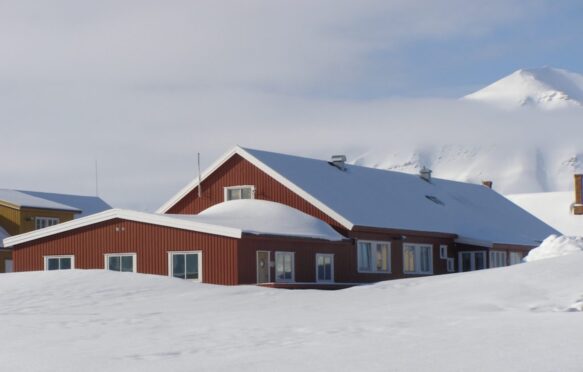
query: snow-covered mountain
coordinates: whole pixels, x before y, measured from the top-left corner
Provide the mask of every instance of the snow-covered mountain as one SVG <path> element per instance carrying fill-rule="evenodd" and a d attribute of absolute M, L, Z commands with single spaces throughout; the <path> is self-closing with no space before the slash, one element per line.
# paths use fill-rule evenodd
<path fill-rule="evenodd" d="M 520 69 L 509 75 L 478 91 L 463 97 L 464 99 L 487 103 L 506 108 L 511 108 L 523 106 L 531 106 L 543 109 L 556 109 L 575 106 L 583 106 L 583 75 L 565 70 L 551 67 Z"/>

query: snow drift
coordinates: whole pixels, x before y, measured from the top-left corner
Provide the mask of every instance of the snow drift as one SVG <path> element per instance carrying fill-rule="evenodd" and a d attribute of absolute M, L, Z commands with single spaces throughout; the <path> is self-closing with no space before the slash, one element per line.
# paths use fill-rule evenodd
<path fill-rule="evenodd" d="M 0 275 L 0 292 L 2 296 L 2 320 L 0 330 L 4 340 L 0 358 L 3 371 L 141 371 L 193 370 L 286 371 L 309 370 L 345 371 L 445 371 L 460 370 L 483 371 L 580 371 L 583 364 L 583 317 L 578 307 L 583 301 L 583 253 L 569 256 L 498 269 L 386 282 L 339 291 L 294 291 L 269 289 L 250 286 L 226 287 L 198 284 L 167 277 L 97 271 L 28 272 Z"/>
<path fill-rule="evenodd" d="M 540 246 L 530 251 L 524 260 L 527 262 L 531 262 L 551 258 L 577 253 L 581 253 L 583 250 L 583 237 L 551 235 L 542 242 Z"/>

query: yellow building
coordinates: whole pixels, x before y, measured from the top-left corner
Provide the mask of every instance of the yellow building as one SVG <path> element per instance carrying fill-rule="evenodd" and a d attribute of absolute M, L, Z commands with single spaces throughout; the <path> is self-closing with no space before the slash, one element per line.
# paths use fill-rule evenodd
<path fill-rule="evenodd" d="M 3 248 L 2 240 L 6 237 L 20 234 L 72 220 L 72 219 L 103 211 L 112 208 L 98 197 L 35 192 L 4 189 L 0 189 L 0 273 L 11 271 L 12 263 L 11 259 L 12 255 L 10 250 Z"/>

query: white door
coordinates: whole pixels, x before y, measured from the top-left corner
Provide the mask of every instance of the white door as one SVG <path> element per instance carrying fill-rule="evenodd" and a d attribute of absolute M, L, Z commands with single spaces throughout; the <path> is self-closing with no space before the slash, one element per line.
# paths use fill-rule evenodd
<path fill-rule="evenodd" d="M 5 259 L 4 264 L 4 272 L 9 273 L 9 272 L 13 272 L 13 261 L 10 259 Z"/>

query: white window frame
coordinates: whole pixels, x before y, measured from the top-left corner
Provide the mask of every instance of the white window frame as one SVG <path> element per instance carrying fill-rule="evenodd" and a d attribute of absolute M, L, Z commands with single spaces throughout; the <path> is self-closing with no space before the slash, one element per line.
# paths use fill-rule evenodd
<path fill-rule="evenodd" d="M 476 261 L 475 257 L 478 253 L 483 255 L 484 263 L 484 269 L 488 268 L 487 264 L 486 263 L 487 256 L 486 255 L 487 251 L 462 251 L 458 253 L 458 271 L 460 272 L 464 272 L 463 269 L 463 265 L 462 254 L 466 253 L 470 253 L 473 257 L 471 261 L 471 267 L 469 271 L 476 271 L 479 270 L 475 268 L 475 265 Z"/>
<path fill-rule="evenodd" d="M 203 253 L 200 249 L 196 251 L 167 251 L 168 257 L 168 276 L 173 277 L 173 255 L 196 254 L 198 255 L 198 279 L 182 279 L 194 282 L 202 282 L 203 275 L 202 258 Z"/>
<path fill-rule="evenodd" d="M 443 259 L 448 259 L 448 246 L 446 245 L 441 245 L 439 246 L 440 252 L 440 258 Z"/>
<path fill-rule="evenodd" d="M 447 258 L 447 271 L 451 273 L 451 272 L 455 272 L 455 263 L 454 258 Z"/>
<path fill-rule="evenodd" d="M 403 273 L 407 275 L 431 275 L 434 273 L 433 256 L 433 244 L 426 244 L 404 243 L 403 246 Z M 405 249 L 410 247 L 414 247 L 414 259 L 415 271 L 405 271 Z M 420 252 L 422 247 L 429 247 L 429 263 L 430 271 L 420 271 Z"/>
<path fill-rule="evenodd" d="M 314 256 L 316 257 L 315 266 L 316 282 L 323 283 L 333 283 L 335 279 L 333 278 L 335 277 L 334 272 L 334 254 L 330 254 L 318 253 Z M 320 280 L 318 276 L 318 258 L 321 257 L 330 257 L 331 259 L 331 279 L 327 280 L 327 279 Z"/>
<path fill-rule="evenodd" d="M 251 199 L 255 199 L 255 186 L 253 185 L 239 185 L 237 186 L 232 186 L 224 187 L 224 201 L 235 200 L 242 200 L 240 199 L 228 199 L 228 192 L 229 190 L 238 189 L 250 189 L 251 191 Z"/>
<path fill-rule="evenodd" d="M 491 250 L 489 253 L 489 263 L 488 267 L 490 268 L 503 267 L 508 266 L 508 256 L 506 251 L 501 251 Z M 504 265 L 500 266 L 498 265 L 494 266 L 494 263 L 497 263 L 498 259 L 499 258 L 493 259 L 497 256 L 501 256 L 503 257 Z"/>
<path fill-rule="evenodd" d="M 119 257 L 128 256 L 132 256 L 133 258 L 133 268 L 132 272 L 136 273 L 137 271 L 137 254 L 135 253 L 107 253 L 109 254 L 104 254 L 104 264 L 105 270 L 110 270 L 109 267 L 109 257 L 116 256 L 121 256 Z M 123 271 L 118 271 L 121 272 Z"/>
<path fill-rule="evenodd" d="M 276 251 L 275 254 L 275 282 L 285 283 L 287 282 L 292 283 L 290 282 L 295 282 L 295 252 L 281 251 Z M 278 276 L 278 272 L 277 267 L 278 257 L 290 254 L 288 255 L 291 255 L 291 264 L 292 268 L 291 273 L 291 279 L 280 279 Z"/>
<path fill-rule="evenodd" d="M 392 274 L 392 267 L 391 263 L 392 259 L 392 246 L 391 241 L 369 240 L 357 240 L 356 245 L 356 254 L 357 272 L 367 274 L 371 273 L 374 274 Z M 371 270 L 361 270 L 359 261 L 360 257 L 359 253 L 360 249 L 360 243 L 370 243 L 372 248 L 374 252 L 371 252 L 371 257 L 369 257 L 373 261 L 368 263 L 371 268 Z M 377 270 L 376 265 L 376 261 L 375 257 L 373 253 L 376 253 L 377 244 L 388 245 L 387 266 L 387 271 Z"/>
<path fill-rule="evenodd" d="M 48 260 L 51 259 L 56 259 L 67 258 L 71 259 L 71 268 L 69 269 L 75 269 L 75 256 L 73 255 L 51 255 L 47 256 L 43 256 L 44 264 L 44 271 L 49 271 L 48 268 Z M 63 270 L 59 268 L 58 270 L 54 270 L 54 271 L 58 271 Z"/>
<path fill-rule="evenodd" d="M 36 217 L 34 218 L 35 224 L 35 230 L 37 230 L 48 227 L 53 226 L 60 223 L 60 219 L 55 217 Z M 38 227 L 38 225 L 40 221 L 44 221 L 46 226 L 42 227 Z"/>
<path fill-rule="evenodd" d="M 523 263 L 524 256 L 522 252 L 510 251 L 509 254 L 509 258 L 508 256 L 509 261 L 508 262 L 509 266 Z M 520 260 L 517 262 L 513 262 L 512 256 L 514 255 L 520 255 Z"/>

